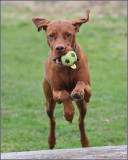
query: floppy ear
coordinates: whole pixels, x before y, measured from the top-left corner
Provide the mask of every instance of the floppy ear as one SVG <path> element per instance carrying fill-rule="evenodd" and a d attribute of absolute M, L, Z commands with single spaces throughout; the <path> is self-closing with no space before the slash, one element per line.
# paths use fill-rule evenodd
<path fill-rule="evenodd" d="M 85 23 L 89 21 L 89 16 L 90 10 L 88 9 L 87 8 L 86 13 L 87 18 L 85 19 L 80 19 L 71 21 L 72 24 L 75 28 L 76 32 L 79 32 L 79 29 L 83 22 L 84 23 Z"/>
<path fill-rule="evenodd" d="M 43 18 L 32 18 L 32 20 L 37 28 L 38 30 L 38 32 L 42 30 L 42 27 L 45 31 L 48 25 L 51 21 Z"/>

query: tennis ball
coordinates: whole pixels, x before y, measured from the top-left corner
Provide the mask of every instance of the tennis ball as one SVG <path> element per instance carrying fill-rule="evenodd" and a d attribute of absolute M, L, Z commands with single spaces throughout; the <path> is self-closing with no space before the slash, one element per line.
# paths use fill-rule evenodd
<path fill-rule="evenodd" d="M 70 52 L 66 52 L 68 53 L 62 56 L 61 57 L 61 61 L 64 66 L 72 66 L 77 60 L 77 56 L 75 52 L 73 51 L 68 51 Z"/>

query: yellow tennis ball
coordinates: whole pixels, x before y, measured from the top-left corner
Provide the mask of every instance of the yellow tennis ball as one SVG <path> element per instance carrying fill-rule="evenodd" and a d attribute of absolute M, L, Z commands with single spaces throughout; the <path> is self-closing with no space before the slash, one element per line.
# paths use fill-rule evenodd
<path fill-rule="evenodd" d="M 62 56 L 61 57 L 61 61 L 64 66 L 72 66 L 77 60 L 77 56 L 75 52 L 73 51 L 68 51 L 70 52 L 66 52 L 68 53 Z"/>

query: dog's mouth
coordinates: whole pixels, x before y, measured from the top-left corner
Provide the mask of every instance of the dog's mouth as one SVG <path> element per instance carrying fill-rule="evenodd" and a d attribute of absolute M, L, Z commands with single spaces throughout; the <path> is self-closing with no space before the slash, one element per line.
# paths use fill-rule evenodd
<path fill-rule="evenodd" d="M 60 56 L 56 58 L 53 56 L 52 55 L 52 59 L 56 64 L 57 65 L 61 67 L 64 67 L 64 65 L 63 65 L 61 60 L 61 56 Z M 79 58 L 77 58 L 77 61 L 79 61 Z M 76 63 L 76 62 L 75 61 L 75 63 Z"/>
<path fill-rule="evenodd" d="M 54 57 L 54 54 L 52 54 L 52 59 L 56 64 L 56 65 L 60 67 L 64 67 L 64 65 L 63 65 L 61 60 L 61 56 L 65 55 L 68 51 L 72 51 L 73 49 L 70 47 L 66 47 L 68 48 L 64 51 L 66 52 L 62 52 L 60 53 L 61 55 L 57 57 Z M 76 51 L 76 47 L 75 46 L 74 53 Z M 77 58 L 77 62 L 79 59 L 80 58 Z"/>
<path fill-rule="evenodd" d="M 62 56 L 55 58 L 56 57 L 52 57 L 52 59 L 56 64 L 60 66 L 65 66 L 62 64 L 61 57 Z"/>

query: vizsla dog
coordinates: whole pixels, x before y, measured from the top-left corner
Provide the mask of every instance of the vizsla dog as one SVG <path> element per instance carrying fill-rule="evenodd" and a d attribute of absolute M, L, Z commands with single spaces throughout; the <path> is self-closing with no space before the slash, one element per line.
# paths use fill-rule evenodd
<path fill-rule="evenodd" d="M 87 108 L 86 102 L 87 104 L 90 100 L 91 94 L 90 79 L 87 58 L 83 50 L 80 46 L 76 41 L 76 33 L 78 32 L 81 25 L 89 21 L 89 8 L 86 12 L 87 19 L 79 19 L 71 21 L 65 20 L 56 20 L 52 21 L 42 18 L 31 18 L 39 31 L 43 29 L 45 30 L 47 38 L 47 42 L 50 48 L 49 54 L 45 64 L 44 70 L 43 89 L 45 94 L 46 100 L 46 112 L 50 119 L 50 130 L 48 138 L 48 143 L 51 150 L 56 143 L 55 130 L 55 122 L 54 111 L 56 103 L 63 103 L 63 115 L 67 121 L 72 122 L 75 111 L 75 109 L 72 103 L 72 100 L 76 100 L 75 101 L 79 110 L 79 125 L 81 140 L 82 147 L 89 147 L 89 142 L 85 130 L 84 118 L 86 114 Z M 77 56 L 76 69 L 69 67 L 63 65 L 60 57 L 69 51 L 75 51 Z"/>

